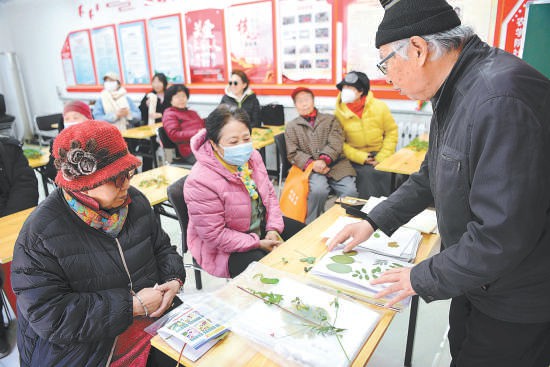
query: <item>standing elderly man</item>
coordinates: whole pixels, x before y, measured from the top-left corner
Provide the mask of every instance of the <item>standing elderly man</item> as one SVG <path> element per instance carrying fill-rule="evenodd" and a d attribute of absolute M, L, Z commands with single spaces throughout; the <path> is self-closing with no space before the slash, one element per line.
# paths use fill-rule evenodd
<path fill-rule="evenodd" d="M 434 200 L 443 247 L 442 252 L 412 268 L 389 271 L 372 283 L 388 283 L 389 287 L 378 296 L 396 293 L 393 303 L 416 293 L 428 302 L 451 298 L 449 340 L 453 366 L 532 366 L 549 367 L 550 358 L 550 81 L 523 61 L 501 50 L 490 47 L 476 36 L 470 28 L 462 26 L 458 17 L 445 0 L 381 0 L 386 12 L 376 34 L 376 46 L 380 51 L 381 60 L 378 66 L 395 89 L 415 100 L 431 99 L 433 107 L 429 150 L 419 172 L 415 174 L 391 196 L 370 213 L 367 221 L 347 227 L 329 244 L 330 248 L 352 236 L 347 251 L 369 237 L 377 226 L 389 235 Z"/>

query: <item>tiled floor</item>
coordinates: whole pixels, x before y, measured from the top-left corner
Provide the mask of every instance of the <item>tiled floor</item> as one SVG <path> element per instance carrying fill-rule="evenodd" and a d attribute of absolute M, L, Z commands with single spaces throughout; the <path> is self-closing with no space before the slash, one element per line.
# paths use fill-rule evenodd
<path fill-rule="evenodd" d="M 450 358 L 446 336 L 448 322 L 447 317 L 449 306 L 449 301 L 440 301 L 427 304 L 420 300 L 415 342 L 413 353 L 413 366 L 424 367 L 438 367 L 449 366 Z M 403 366 L 409 316 L 408 309 L 395 317 L 386 333 L 367 366 L 380 367 L 399 367 Z M 174 220 L 163 216 L 161 225 L 169 235 L 173 245 L 181 246 L 181 236 L 179 224 Z M 202 278 L 203 282 L 203 291 L 213 290 L 224 285 L 226 280 L 213 277 L 203 272 Z M 13 348 L 12 354 L 0 360 L 0 367 L 15 367 L 19 365 L 17 348 Z M 194 272 L 188 268 L 184 294 L 198 292 L 195 288 Z M 15 346 L 15 321 L 10 328 L 10 338 Z M 191 257 L 186 253 L 183 260 L 187 264 L 191 264 Z"/>

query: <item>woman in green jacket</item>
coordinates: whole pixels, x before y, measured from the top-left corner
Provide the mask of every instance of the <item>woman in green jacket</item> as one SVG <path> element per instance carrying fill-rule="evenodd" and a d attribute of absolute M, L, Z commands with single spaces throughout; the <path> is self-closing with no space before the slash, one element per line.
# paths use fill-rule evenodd
<path fill-rule="evenodd" d="M 343 127 L 345 138 L 343 149 L 344 154 L 351 162 L 357 173 L 357 187 L 360 197 L 366 199 L 372 196 L 386 196 L 390 194 L 390 185 L 391 177 L 389 173 L 374 170 L 375 166 L 394 153 L 397 144 L 398 134 L 398 128 L 387 105 L 383 102 L 375 98 L 370 90 L 370 81 L 364 73 L 355 71 L 350 71 L 341 82 L 337 84 L 337 88 L 341 91 L 337 98 L 335 115 Z"/>

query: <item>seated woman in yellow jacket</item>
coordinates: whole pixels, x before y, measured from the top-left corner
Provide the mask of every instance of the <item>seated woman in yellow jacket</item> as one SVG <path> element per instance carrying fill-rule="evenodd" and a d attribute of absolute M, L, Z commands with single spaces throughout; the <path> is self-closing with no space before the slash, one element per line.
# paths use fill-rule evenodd
<path fill-rule="evenodd" d="M 343 149 L 344 154 L 351 162 L 357 173 L 357 189 L 359 193 L 359 197 L 367 199 L 371 196 L 386 196 L 390 194 L 390 187 L 391 177 L 389 173 L 374 170 L 374 167 L 395 152 L 398 136 L 398 128 L 387 105 L 383 102 L 375 98 L 370 90 L 370 81 L 365 73 L 354 71 L 350 71 L 336 87 L 341 91 L 337 98 L 335 115 L 343 127 L 345 138 Z"/>

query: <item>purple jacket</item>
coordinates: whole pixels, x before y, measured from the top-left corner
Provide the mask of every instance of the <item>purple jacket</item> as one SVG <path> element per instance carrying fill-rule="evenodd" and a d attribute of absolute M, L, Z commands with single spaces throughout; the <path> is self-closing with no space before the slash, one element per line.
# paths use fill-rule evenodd
<path fill-rule="evenodd" d="M 206 130 L 202 129 L 191 140 L 191 147 L 197 161 L 186 181 L 184 191 L 184 195 L 189 211 L 189 224 L 187 232 L 187 245 L 193 256 L 203 269 L 214 276 L 223 277 L 229 277 L 228 264 L 228 259 L 231 253 L 248 251 L 259 247 L 260 238 L 254 233 L 245 233 L 250 229 L 251 215 L 251 201 L 248 191 L 238 176 L 228 171 L 215 156 L 213 150 L 206 137 Z M 281 233 L 284 226 L 281 212 L 276 194 L 267 174 L 265 166 L 259 153 L 255 150 L 248 162 L 259 194 L 266 209 L 266 231 L 275 230 Z"/>

